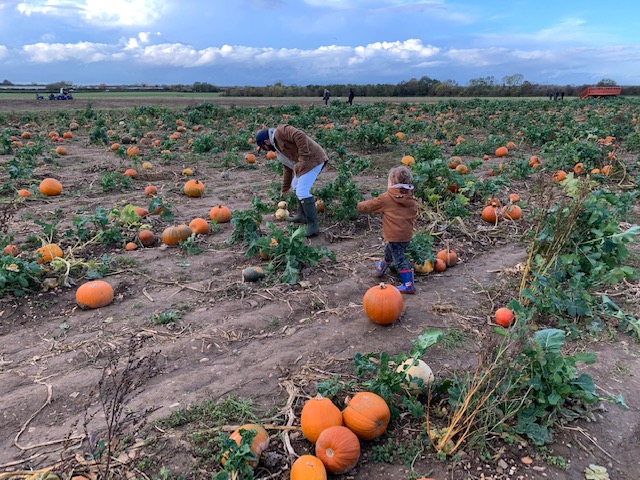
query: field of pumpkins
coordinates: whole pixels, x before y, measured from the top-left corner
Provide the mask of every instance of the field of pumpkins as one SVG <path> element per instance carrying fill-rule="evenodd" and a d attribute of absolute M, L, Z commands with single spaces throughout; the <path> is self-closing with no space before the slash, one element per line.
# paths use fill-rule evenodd
<path fill-rule="evenodd" d="M 171 108 L 148 103 L 134 108 L 93 109 L 90 102 L 73 110 L 0 111 L 0 391 L 1 398 L 0 478 L 291 479 L 586 478 L 601 468 L 613 478 L 633 478 L 640 466 L 626 446 L 638 441 L 640 384 L 637 375 L 640 334 L 639 284 L 640 100 L 623 98 L 614 100 L 445 100 L 429 103 L 386 102 L 331 106 L 269 105 L 266 98 L 241 107 L 203 103 Z M 298 206 L 294 196 L 280 197 L 282 167 L 274 156 L 256 152 L 255 131 L 281 123 L 297 126 L 324 147 L 331 160 L 314 185 L 321 235 L 308 240 L 303 226 L 286 221 Z M 358 215 L 356 203 L 384 192 L 390 167 L 409 167 L 419 208 L 413 238 L 404 252 L 414 266 L 416 294 L 401 295 L 399 274 L 392 265 L 380 279 L 373 274 L 385 246 L 380 215 Z M 587 443 L 579 454 L 565 445 Z"/>

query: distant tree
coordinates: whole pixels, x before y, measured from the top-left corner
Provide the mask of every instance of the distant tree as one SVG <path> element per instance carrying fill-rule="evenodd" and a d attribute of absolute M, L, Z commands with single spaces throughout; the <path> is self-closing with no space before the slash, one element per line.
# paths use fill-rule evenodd
<path fill-rule="evenodd" d="M 62 88 L 68 88 L 72 87 L 72 82 L 64 81 L 61 81 L 52 83 L 46 85 L 46 90 L 51 91 L 58 91 Z"/>
<path fill-rule="evenodd" d="M 11 81 L 7 80 L 3 80 L 2 83 L 2 85 L 14 85 Z"/>
<path fill-rule="evenodd" d="M 599 86 L 617 86 L 617 84 L 615 80 L 606 78 L 601 79 L 596 85 Z"/>
<path fill-rule="evenodd" d="M 510 87 L 516 87 L 521 85 L 525 77 L 521 74 L 512 74 L 514 75 L 509 75 L 502 78 L 502 81 L 505 86 Z"/>

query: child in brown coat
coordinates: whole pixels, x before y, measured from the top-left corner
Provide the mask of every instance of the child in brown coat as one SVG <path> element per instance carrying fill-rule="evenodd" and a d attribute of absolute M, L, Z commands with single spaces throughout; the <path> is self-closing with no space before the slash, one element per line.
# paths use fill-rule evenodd
<path fill-rule="evenodd" d="M 389 265 L 393 263 L 400 273 L 402 284 L 398 289 L 401 293 L 411 294 L 415 293 L 414 274 L 412 266 L 406 258 L 404 252 L 412 238 L 417 210 L 417 205 L 413 194 L 412 175 L 410 170 L 403 166 L 393 167 L 389 172 L 387 191 L 376 198 L 358 203 L 357 210 L 361 213 L 381 213 L 383 220 L 383 237 L 386 242 L 383 260 L 375 262 L 375 277 L 382 277 Z"/>

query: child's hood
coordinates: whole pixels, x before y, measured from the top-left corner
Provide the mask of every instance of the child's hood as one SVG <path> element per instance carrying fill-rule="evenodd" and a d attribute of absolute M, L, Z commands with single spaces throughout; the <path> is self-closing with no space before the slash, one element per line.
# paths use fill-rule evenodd
<path fill-rule="evenodd" d="M 401 205 L 406 206 L 413 204 L 415 201 L 413 193 L 413 190 L 408 190 L 404 188 L 399 188 L 389 187 L 387 191 L 391 199 L 395 202 Z"/>

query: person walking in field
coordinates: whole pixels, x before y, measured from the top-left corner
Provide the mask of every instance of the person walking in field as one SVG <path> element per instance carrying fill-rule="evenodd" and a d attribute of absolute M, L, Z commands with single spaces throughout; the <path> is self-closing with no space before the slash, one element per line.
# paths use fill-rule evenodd
<path fill-rule="evenodd" d="M 382 277 L 390 265 L 394 264 L 400 274 L 402 284 L 398 289 L 401 293 L 410 294 L 415 293 L 413 268 L 407 259 L 404 252 L 412 238 L 417 212 L 417 204 L 413 192 L 413 180 L 411 172 L 407 167 L 400 166 L 389 169 L 387 191 L 379 196 L 370 200 L 359 202 L 356 207 L 358 212 L 363 214 L 376 213 L 381 213 L 383 222 L 383 237 L 386 242 L 383 259 L 375 262 L 375 277 Z"/>
<path fill-rule="evenodd" d="M 281 195 L 285 196 L 292 188 L 297 197 L 298 207 L 296 215 L 290 216 L 287 221 L 306 224 L 306 236 L 311 237 L 319 234 L 319 229 L 315 199 L 310 191 L 316 179 L 328 161 L 328 157 L 325 151 L 321 146 L 299 129 L 287 124 L 281 124 L 273 128 L 264 129 L 257 132 L 255 140 L 259 150 L 274 151 L 278 160 L 284 167 Z"/>
<path fill-rule="evenodd" d="M 355 95 L 354 92 L 352 88 L 349 89 L 348 99 L 347 104 L 348 102 L 350 106 L 351 104 L 352 106 Z"/>
<path fill-rule="evenodd" d="M 329 90 L 325 88 L 324 91 L 323 96 L 323 100 L 325 104 L 325 106 L 328 106 L 328 103 L 330 98 L 330 94 Z"/>

